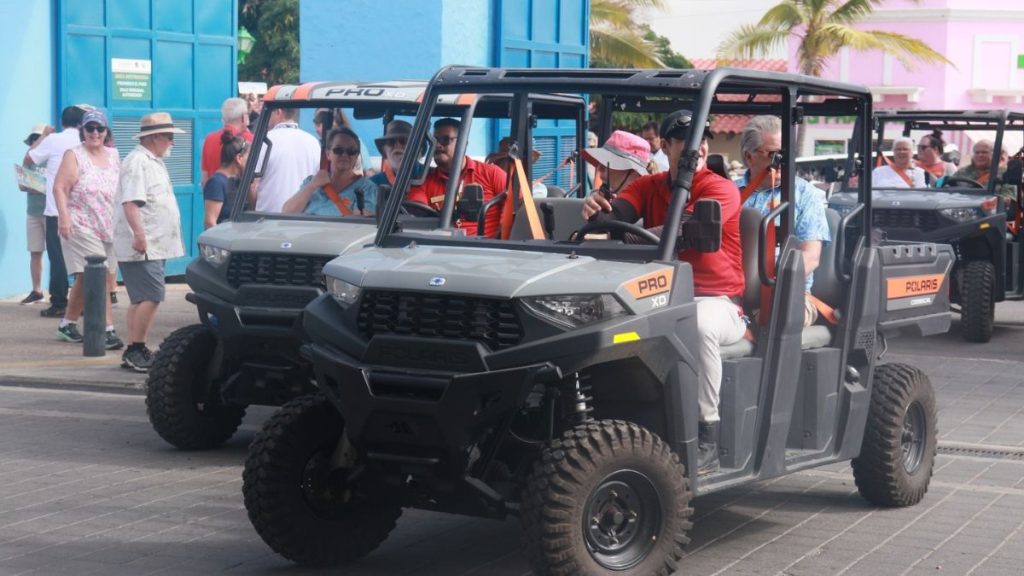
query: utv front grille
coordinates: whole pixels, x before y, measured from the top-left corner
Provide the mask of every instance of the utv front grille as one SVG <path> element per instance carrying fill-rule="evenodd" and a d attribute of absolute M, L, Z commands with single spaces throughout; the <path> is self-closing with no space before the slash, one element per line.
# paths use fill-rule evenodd
<path fill-rule="evenodd" d="M 387 334 L 468 340 L 483 343 L 492 350 L 500 350 L 517 345 L 523 337 L 523 330 L 512 300 L 481 298 L 406 292 L 366 291 L 362 297 L 358 319 L 358 327 L 364 337 L 369 338 L 376 334 Z"/>
<path fill-rule="evenodd" d="M 926 232 L 930 232 L 939 228 L 940 224 L 938 216 L 936 212 L 904 209 L 874 209 L 873 214 L 873 225 L 880 228 L 913 228 Z"/>
<path fill-rule="evenodd" d="M 327 256 L 255 253 L 234 253 L 229 257 L 228 272 L 228 282 L 235 288 L 248 284 L 255 284 L 285 286 L 311 286 L 324 289 L 323 266 L 332 258 Z"/>

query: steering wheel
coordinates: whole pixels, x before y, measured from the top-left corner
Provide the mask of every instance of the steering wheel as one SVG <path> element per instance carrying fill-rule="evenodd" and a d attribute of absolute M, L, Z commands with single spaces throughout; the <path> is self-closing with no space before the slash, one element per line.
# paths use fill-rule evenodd
<path fill-rule="evenodd" d="M 983 189 L 985 186 L 973 179 L 964 177 L 948 176 L 943 180 L 942 187 L 944 188 L 957 186 L 978 189 Z"/>
<path fill-rule="evenodd" d="M 439 217 L 440 215 L 439 211 L 427 204 L 406 200 L 402 202 L 402 212 L 417 217 Z"/>
<path fill-rule="evenodd" d="M 647 243 L 656 245 L 659 244 L 661 239 L 655 234 L 649 230 L 638 225 L 626 222 L 614 220 L 608 220 L 604 221 L 592 221 L 588 222 L 576 232 L 576 238 L 581 239 L 587 234 L 601 232 L 611 232 L 630 233 L 639 237 Z"/>

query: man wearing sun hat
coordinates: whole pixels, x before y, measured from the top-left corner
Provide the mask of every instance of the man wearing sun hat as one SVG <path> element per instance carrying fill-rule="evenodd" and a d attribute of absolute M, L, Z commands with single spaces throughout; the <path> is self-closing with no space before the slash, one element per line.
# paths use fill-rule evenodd
<path fill-rule="evenodd" d="M 719 419 L 718 408 L 722 370 L 720 346 L 739 342 L 746 330 L 745 316 L 739 302 L 745 287 L 739 231 L 740 195 L 735 184 L 706 168 L 709 132 L 705 129 L 698 152 L 697 168 L 693 175 L 689 201 L 685 209 L 690 212 L 697 200 L 712 199 L 721 205 L 722 233 L 721 248 L 715 252 L 704 253 L 685 249 L 678 254 L 679 259 L 691 263 L 697 307 L 697 324 L 700 366 L 698 398 L 700 417 L 698 429 L 698 473 L 705 474 L 719 470 L 719 460 L 717 444 Z M 646 228 L 659 228 L 664 224 L 672 197 L 672 190 L 691 129 L 692 111 L 681 109 L 666 116 L 659 127 L 662 146 L 669 158 L 669 171 L 641 177 L 632 182 L 611 202 L 598 190 L 585 199 L 583 218 L 613 219 L 632 223 L 643 217 Z"/>
<path fill-rule="evenodd" d="M 163 159 L 170 155 L 175 135 L 185 132 L 175 127 L 169 113 L 157 112 L 142 117 L 139 131 L 135 136 L 140 142 L 122 161 L 116 204 L 122 208 L 115 211 L 114 248 L 130 302 L 127 317 L 129 344 L 122 357 L 122 367 L 146 373 L 152 363 L 152 353 L 146 346 L 147 335 L 158 307 L 165 297 L 165 260 L 184 256 L 180 225 L 180 215 L 170 178 Z"/>
<path fill-rule="evenodd" d="M 648 174 L 647 168 L 650 157 L 650 145 L 644 138 L 625 131 L 615 130 L 601 147 L 587 148 L 582 151 L 583 160 L 596 167 L 601 177 L 603 192 L 611 199 L 637 178 Z"/>

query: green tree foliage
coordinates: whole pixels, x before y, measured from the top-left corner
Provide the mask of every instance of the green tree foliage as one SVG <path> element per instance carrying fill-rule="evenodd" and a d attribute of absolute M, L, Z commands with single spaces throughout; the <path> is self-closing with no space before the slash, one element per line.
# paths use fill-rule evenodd
<path fill-rule="evenodd" d="M 255 45 L 243 64 L 239 65 L 239 79 L 246 81 L 264 81 L 271 85 L 286 83 L 297 83 L 299 79 L 299 0 L 239 0 L 239 22 L 255 37 Z"/>
<path fill-rule="evenodd" d="M 927 63 L 952 63 L 922 41 L 904 35 L 885 31 L 856 29 L 854 25 L 865 18 L 877 7 L 883 4 L 885 0 L 783 0 L 768 10 L 756 25 L 743 25 L 720 45 L 717 56 L 722 59 L 759 57 L 786 43 L 791 36 L 800 37 L 800 43 L 797 56 L 800 72 L 812 76 L 820 76 L 827 61 L 845 47 L 858 51 L 880 50 L 897 58 L 907 67 L 913 66 L 915 60 Z"/>
<path fill-rule="evenodd" d="M 643 32 L 642 38 L 654 47 L 656 55 L 666 68 L 681 69 L 687 69 L 692 68 L 692 63 L 686 58 L 672 49 L 669 39 L 654 32 L 647 24 L 643 24 L 641 28 Z"/>
<path fill-rule="evenodd" d="M 590 67 L 595 68 L 619 67 L 626 68 L 659 68 L 664 67 L 654 45 L 644 39 L 640 31 L 640 25 L 636 22 L 637 10 L 645 8 L 663 8 L 664 0 L 592 0 L 590 8 Z"/>

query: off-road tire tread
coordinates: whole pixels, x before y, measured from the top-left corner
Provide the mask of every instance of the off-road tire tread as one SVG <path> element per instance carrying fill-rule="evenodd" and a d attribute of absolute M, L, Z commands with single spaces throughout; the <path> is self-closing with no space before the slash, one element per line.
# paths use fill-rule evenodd
<path fill-rule="evenodd" d="M 650 466 L 648 473 L 658 473 L 668 480 L 672 492 L 663 504 L 663 532 L 658 544 L 639 565 L 619 573 L 625 575 L 643 574 L 670 575 L 679 570 L 679 561 L 689 540 L 688 533 L 692 526 L 691 494 L 683 464 L 665 442 L 648 430 L 634 423 L 617 420 L 600 420 L 582 424 L 567 431 L 544 449 L 527 480 L 522 499 L 521 514 L 524 554 L 538 576 L 569 576 L 589 573 L 597 568 L 584 545 L 573 547 L 574 535 L 580 532 L 579 518 L 574 515 L 574 508 L 584 506 L 592 485 L 608 474 L 618 459 L 637 457 Z"/>
<path fill-rule="evenodd" d="M 995 278 L 995 269 L 991 262 L 984 260 L 975 260 L 967 262 L 964 268 L 961 279 L 960 293 L 961 307 L 961 318 L 963 337 L 970 342 L 984 343 L 990 341 L 994 329 L 993 289 Z"/>
<path fill-rule="evenodd" d="M 210 449 L 221 445 L 233 436 L 240 425 L 246 411 L 245 407 L 224 405 L 207 402 L 203 413 L 197 410 L 193 395 L 192 374 L 198 365 L 207 365 L 216 346 L 216 336 L 203 325 L 196 324 L 177 329 L 168 336 L 155 353 L 146 383 L 146 403 L 148 417 L 155 431 L 166 441 L 179 449 L 188 450 Z"/>
<path fill-rule="evenodd" d="M 925 496 L 932 475 L 937 446 L 937 418 L 934 391 L 927 376 L 915 367 L 897 362 L 876 366 L 870 406 L 860 455 L 851 461 L 855 482 L 862 497 L 876 505 L 884 507 L 903 507 L 916 504 Z M 912 477 L 903 468 L 901 442 L 904 414 L 915 399 L 924 408 L 926 433 L 924 453 L 919 467 Z"/>
<path fill-rule="evenodd" d="M 304 566 L 332 566 L 361 558 L 376 549 L 395 527 L 402 510 L 397 501 L 381 501 L 379 506 L 361 510 L 345 522 L 318 517 L 309 508 L 302 496 L 297 481 L 309 457 L 325 442 L 332 442 L 341 436 L 344 424 L 341 416 L 321 393 L 297 397 L 284 405 L 267 421 L 250 446 L 243 473 L 243 496 L 249 519 L 257 532 L 270 548 L 285 558 Z"/>

